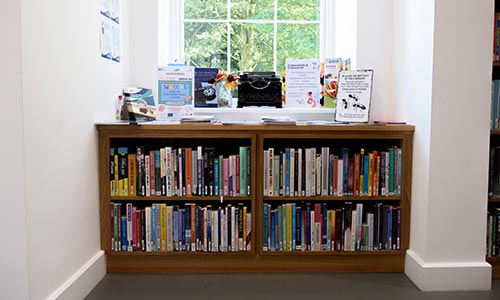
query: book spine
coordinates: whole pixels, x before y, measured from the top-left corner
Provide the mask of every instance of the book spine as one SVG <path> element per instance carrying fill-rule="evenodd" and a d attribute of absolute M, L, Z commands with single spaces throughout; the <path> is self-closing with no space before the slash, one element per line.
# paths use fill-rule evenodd
<path fill-rule="evenodd" d="M 240 180 L 241 176 L 240 177 L 241 172 L 240 170 L 241 164 L 240 157 L 239 155 L 235 155 L 235 175 L 234 179 L 235 183 L 235 191 L 234 195 L 236 196 L 240 195 L 241 191 L 241 184 Z"/>
<path fill-rule="evenodd" d="M 220 166 L 219 157 L 214 157 L 214 194 L 215 196 L 219 196 L 220 194 L 220 171 Z"/>
<path fill-rule="evenodd" d="M 203 159 L 203 150 L 202 146 L 198 146 L 197 149 L 197 186 L 198 190 L 197 195 L 199 196 L 203 196 L 204 194 L 204 189 L 203 185 L 204 181 L 203 176 L 204 176 Z"/>
<path fill-rule="evenodd" d="M 185 149 L 185 183 L 186 189 L 185 187 L 186 192 L 186 196 L 192 196 L 192 149 L 188 147 L 186 148 Z"/>
<path fill-rule="evenodd" d="M 117 194 L 116 192 L 117 188 L 115 178 L 115 148 L 111 147 L 110 146 L 109 159 L 109 173 L 110 177 L 109 178 L 110 192 L 110 196 L 116 196 Z"/>
<path fill-rule="evenodd" d="M 229 158 L 225 157 L 227 158 L 223 158 L 223 196 L 229 196 Z"/>
<path fill-rule="evenodd" d="M 155 159 L 155 150 L 150 150 L 149 153 L 149 179 L 150 185 L 149 183 L 150 196 L 155 196 L 156 194 L 155 178 L 156 174 L 155 167 L 156 162 Z"/>
<path fill-rule="evenodd" d="M 240 146 L 239 149 L 239 155 L 240 159 L 239 170 L 240 191 L 239 195 L 242 196 L 246 196 L 247 194 L 247 147 L 245 146 Z"/>
<path fill-rule="evenodd" d="M 248 146 L 246 148 L 247 151 L 246 156 L 247 159 L 246 160 L 247 165 L 246 169 L 246 173 L 247 181 L 246 179 L 247 189 L 247 196 L 250 196 L 251 194 L 251 178 L 252 170 L 251 166 L 252 160 L 252 155 L 251 148 L 252 147 Z"/>
<path fill-rule="evenodd" d="M 263 204 L 263 234 L 262 238 L 263 246 L 263 251 L 268 251 L 268 246 L 269 248 L 268 241 L 268 235 L 269 237 L 268 228 L 269 228 L 268 221 L 269 223 L 268 216 L 269 204 Z"/>
<path fill-rule="evenodd" d="M 136 170 L 136 154 L 130 153 L 128 155 L 128 192 L 129 196 L 136 196 L 136 175 L 137 177 Z"/>
<path fill-rule="evenodd" d="M 132 219 L 133 208 L 131 203 L 127 203 L 126 206 L 127 221 L 126 225 L 127 239 L 127 246 L 126 251 L 133 251 L 133 236 L 132 225 L 133 217 Z"/>
<path fill-rule="evenodd" d="M 110 202 L 110 243 L 110 247 L 111 251 L 115 251 L 115 235 L 114 231 L 115 213 L 115 204 L 114 202 Z"/>
<path fill-rule="evenodd" d="M 126 147 L 119 147 L 118 150 L 118 160 L 119 158 L 118 165 L 118 195 L 121 196 L 128 196 L 128 148 Z"/>
<path fill-rule="evenodd" d="M 208 195 L 213 196 L 215 195 L 214 190 L 214 165 L 215 149 L 213 148 L 207 148 L 207 157 L 208 161 L 207 162 L 208 182 Z"/>
<path fill-rule="evenodd" d="M 162 195 L 162 191 L 161 172 L 161 164 L 160 151 L 159 149 L 154 151 L 155 167 L 154 166 L 155 176 L 155 182 L 154 187 L 156 196 L 160 196 Z"/>
<path fill-rule="evenodd" d="M 161 186 L 160 190 L 161 190 L 160 194 L 163 196 L 167 195 L 166 194 L 166 161 L 165 148 L 163 147 L 159 149 L 160 153 L 160 180 Z"/>

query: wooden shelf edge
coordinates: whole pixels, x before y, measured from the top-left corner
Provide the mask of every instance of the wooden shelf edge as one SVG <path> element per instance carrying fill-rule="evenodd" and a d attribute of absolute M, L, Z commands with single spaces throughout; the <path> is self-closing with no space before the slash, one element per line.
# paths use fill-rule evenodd
<path fill-rule="evenodd" d="M 318 256 L 313 258 L 302 256 L 241 256 L 231 259 L 221 256 L 211 259 L 201 256 L 164 256 L 160 258 L 153 256 L 107 256 L 107 273 L 114 273 L 194 273 L 312 273 L 353 272 L 357 273 L 364 272 L 404 272 L 404 254 L 391 256 L 339 256 L 335 257 L 329 256 Z"/>

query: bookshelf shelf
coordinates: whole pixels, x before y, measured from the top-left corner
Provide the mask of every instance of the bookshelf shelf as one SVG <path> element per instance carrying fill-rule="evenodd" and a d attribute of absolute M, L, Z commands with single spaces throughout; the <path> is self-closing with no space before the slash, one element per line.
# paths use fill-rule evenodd
<path fill-rule="evenodd" d="M 404 268 L 404 256 L 409 243 L 411 179 L 411 163 L 414 126 L 408 125 L 295 125 L 272 125 L 168 124 L 144 124 L 140 125 L 112 124 L 98 124 L 99 154 L 100 212 L 101 248 L 107 253 L 107 272 L 112 273 L 226 273 L 295 272 L 402 272 Z M 224 196 L 221 204 L 221 196 L 111 196 L 110 165 L 110 149 L 127 146 L 134 153 L 137 146 L 143 146 L 148 150 L 169 146 L 176 148 L 201 146 L 205 148 L 213 147 L 222 158 L 238 151 L 240 146 L 249 147 L 249 193 L 245 196 Z M 310 147 L 319 149 L 324 146 L 336 151 L 342 148 L 353 149 L 351 155 L 361 147 L 372 150 L 384 151 L 390 147 L 400 148 L 402 155 L 400 159 L 400 191 L 398 195 L 384 196 L 331 196 L 319 195 L 306 197 L 264 196 L 264 151 L 270 147 L 277 149 Z M 128 202 L 140 211 L 154 205 L 177 206 L 182 209 L 191 204 L 206 210 L 219 207 L 235 209 L 244 205 L 252 217 L 249 226 L 249 247 L 247 251 L 215 252 L 193 251 L 114 251 L 111 244 L 116 225 L 110 209 L 111 205 L 120 204 L 122 210 Z M 396 212 L 400 213 L 398 223 L 399 248 L 393 248 L 368 251 L 264 251 L 264 207 L 305 202 L 320 203 L 331 209 L 340 209 L 347 203 L 366 205 L 365 214 L 377 205 L 397 208 L 392 219 L 396 227 Z M 368 242 L 367 234 L 358 240 Z M 370 227 L 363 223 L 366 230 Z"/>

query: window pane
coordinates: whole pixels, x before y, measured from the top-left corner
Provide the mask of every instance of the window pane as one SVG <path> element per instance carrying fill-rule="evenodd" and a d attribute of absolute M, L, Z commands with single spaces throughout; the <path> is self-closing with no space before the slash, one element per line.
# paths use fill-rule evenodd
<path fill-rule="evenodd" d="M 320 19 L 320 0 L 278 0 L 278 20 L 306 20 L 311 21 Z"/>
<path fill-rule="evenodd" d="M 211 1 L 203 0 L 184 0 L 184 19 L 227 19 L 227 0 L 209 0 Z"/>
<path fill-rule="evenodd" d="M 231 0 L 231 17 L 234 19 L 264 20 L 273 20 L 274 16 L 274 2 L 267 0 Z"/>
<path fill-rule="evenodd" d="M 186 62 L 186 65 L 191 65 L 197 67 L 216 67 L 226 69 L 227 67 L 227 40 L 226 36 L 227 30 L 225 23 L 185 23 L 185 28 L 184 35 L 185 40 L 184 47 L 184 54 Z"/>
<path fill-rule="evenodd" d="M 232 24 L 231 37 L 231 68 L 233 72 L 240 71 L 271 71 L 274 69 L 273 64 L 273 24 Z"/>
<path fill-rule="evenodd" d="M 287 58 L 294 59 L 298 59 L 319 58 L 319 44 L 320 28 L 318 24 L 280 24 L 278 27 L 277 39 L 278 47 L 278 54 L 277 52 L 278 60 L 277 71 L 285 70 L 285 63 Z"/>

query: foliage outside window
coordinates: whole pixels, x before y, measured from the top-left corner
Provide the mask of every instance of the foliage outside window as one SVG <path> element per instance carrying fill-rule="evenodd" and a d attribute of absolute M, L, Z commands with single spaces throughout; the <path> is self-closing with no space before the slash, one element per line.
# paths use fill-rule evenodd
<path fill-rule="evenodd" d="M 211 0 L 184 0 L 184 57 L 186 65 L 191 65 L 197 67 L 216 67 L 230 71 L 279 71 L 285 69 L 285 62 L 287 58 L 319 58 L 320 46 L 320 20 L 321 0 Z"/>

